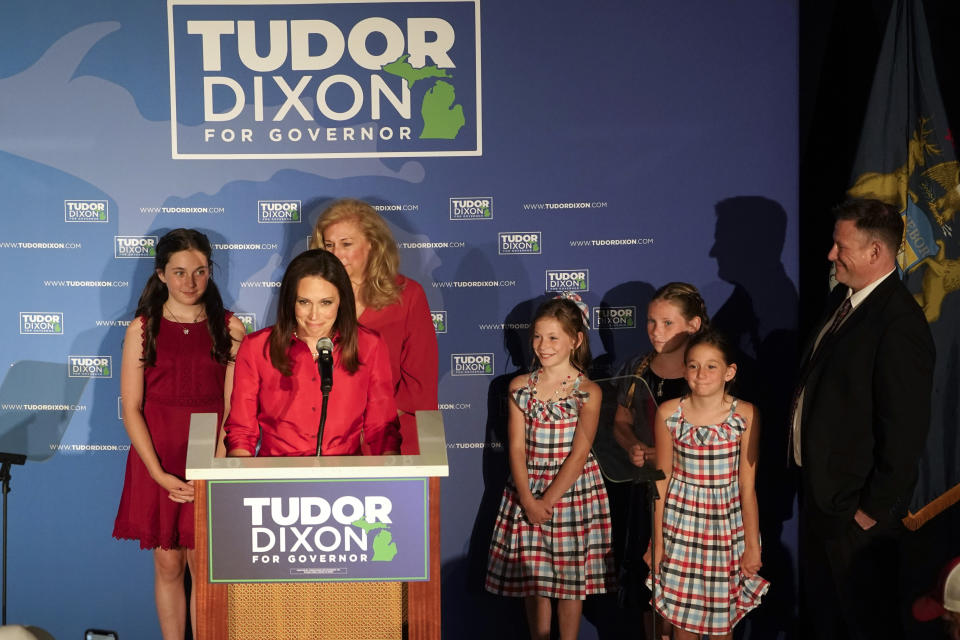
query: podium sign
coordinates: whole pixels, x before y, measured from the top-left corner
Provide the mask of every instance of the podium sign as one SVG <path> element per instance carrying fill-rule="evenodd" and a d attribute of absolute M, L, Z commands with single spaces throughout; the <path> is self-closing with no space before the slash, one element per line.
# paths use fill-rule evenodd
<path fill-rule="evenodd" d="M 212 480 L 208 482 L 209 579 L 211 583 L 228 582 L 420 581 L 429 579 L 428 483 L 426 478 L 369 478 L 363 479 L 250 480 Z"/>

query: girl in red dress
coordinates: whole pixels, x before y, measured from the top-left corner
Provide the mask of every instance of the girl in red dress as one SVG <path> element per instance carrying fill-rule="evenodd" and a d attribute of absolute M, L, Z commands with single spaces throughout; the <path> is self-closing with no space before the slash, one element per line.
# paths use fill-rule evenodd
<path fill-rule="evenodd" d="M 194 487 L 184 477 L 190 414 L 216 412 L 222 421 L 230 395 L 234 355 L 245 333 L 243 324 L 225 309 L 217 287 L 210 278 L 211 249 L 207 236 L 193 229 L 176 229 L 163 236 L 156 245 L 155 270 L 142 292 L 135 315 L 126 332 L 122 355 L 121 374 L 122 417 L 132 445 L 127 462 L 123 491 L 113 533 L 116 538 L 139 540 L 142 549 L 153 549 L 156 604 L 163 639 L 184 639 L 186 622 L 185 567 L 192 571 L 194 540 L 193 513 Z M 222 437 L 218 437 L 218 455 L 223 455 Z M 191 614 L 195 613 L 194 600 L 191 596 Z"/>

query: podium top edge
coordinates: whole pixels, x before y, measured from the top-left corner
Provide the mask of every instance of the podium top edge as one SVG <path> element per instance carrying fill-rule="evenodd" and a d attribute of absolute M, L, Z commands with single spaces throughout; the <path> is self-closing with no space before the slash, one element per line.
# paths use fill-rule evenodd
<path fill-rule="evenodd" d="M 420 450 L 420 455 L 293 457 L 256 457 L 214 458 L 217 414 L 207 413 L 192 413 L 185 474 L 188 480 L 238 480 L 363 478 L 446 477 L 449 471 L 442 416 L 439 411 L 418 411 L 416 415 Z"/>

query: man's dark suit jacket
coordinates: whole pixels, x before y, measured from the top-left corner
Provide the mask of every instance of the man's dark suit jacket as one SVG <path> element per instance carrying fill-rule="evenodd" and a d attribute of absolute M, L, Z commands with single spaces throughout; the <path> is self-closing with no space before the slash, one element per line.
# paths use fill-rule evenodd
<path fill-rule="evenodd" d="M 905 515 L 916 482 L 918 462 L 924 448 L 930 420 L 930 405 L 935 349 L 929 327 L 918 304 L 894 272 L 878 285 L 833 334 L 826 336 L 811 357 L 811 351 L 819 331 L 812 337 L 803 357 L 800 381 L 804 389 L 801 430 L 801 455 L 807 515 L 814 520 L 810 524 L 828 536 L 851 522 L 858 507 L 885 526 Z M 825 322 L 829 322 L 847 294 L 848 287 L 839 284 L 829 295 Z"/>

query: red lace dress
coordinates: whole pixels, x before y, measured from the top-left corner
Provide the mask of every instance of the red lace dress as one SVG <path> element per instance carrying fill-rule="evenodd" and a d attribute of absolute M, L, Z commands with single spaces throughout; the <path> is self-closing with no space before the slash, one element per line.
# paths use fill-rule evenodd
<path fill-rule="evenodd" d="M 180 477 L 184 477 L 190 417 L 192 413 L 218 413 L 218 424 L 222 421 L 225 366 L 213 360 L 210 354 L 212 343 L 205 322 L 180 324 L 162 318 L 157 339 L 156 366 L 144 368 L 143 414 L 155 449 L 164 471 Z M 142 549 L 165 548 L 194 548 L 193 503 L 182 504 L 171 501 L 166 491 L 152 479 L 136 451 L 131 447 L 127 461 L 123 490 L 113 532 L 115 538 L 139 540 Z"/>

